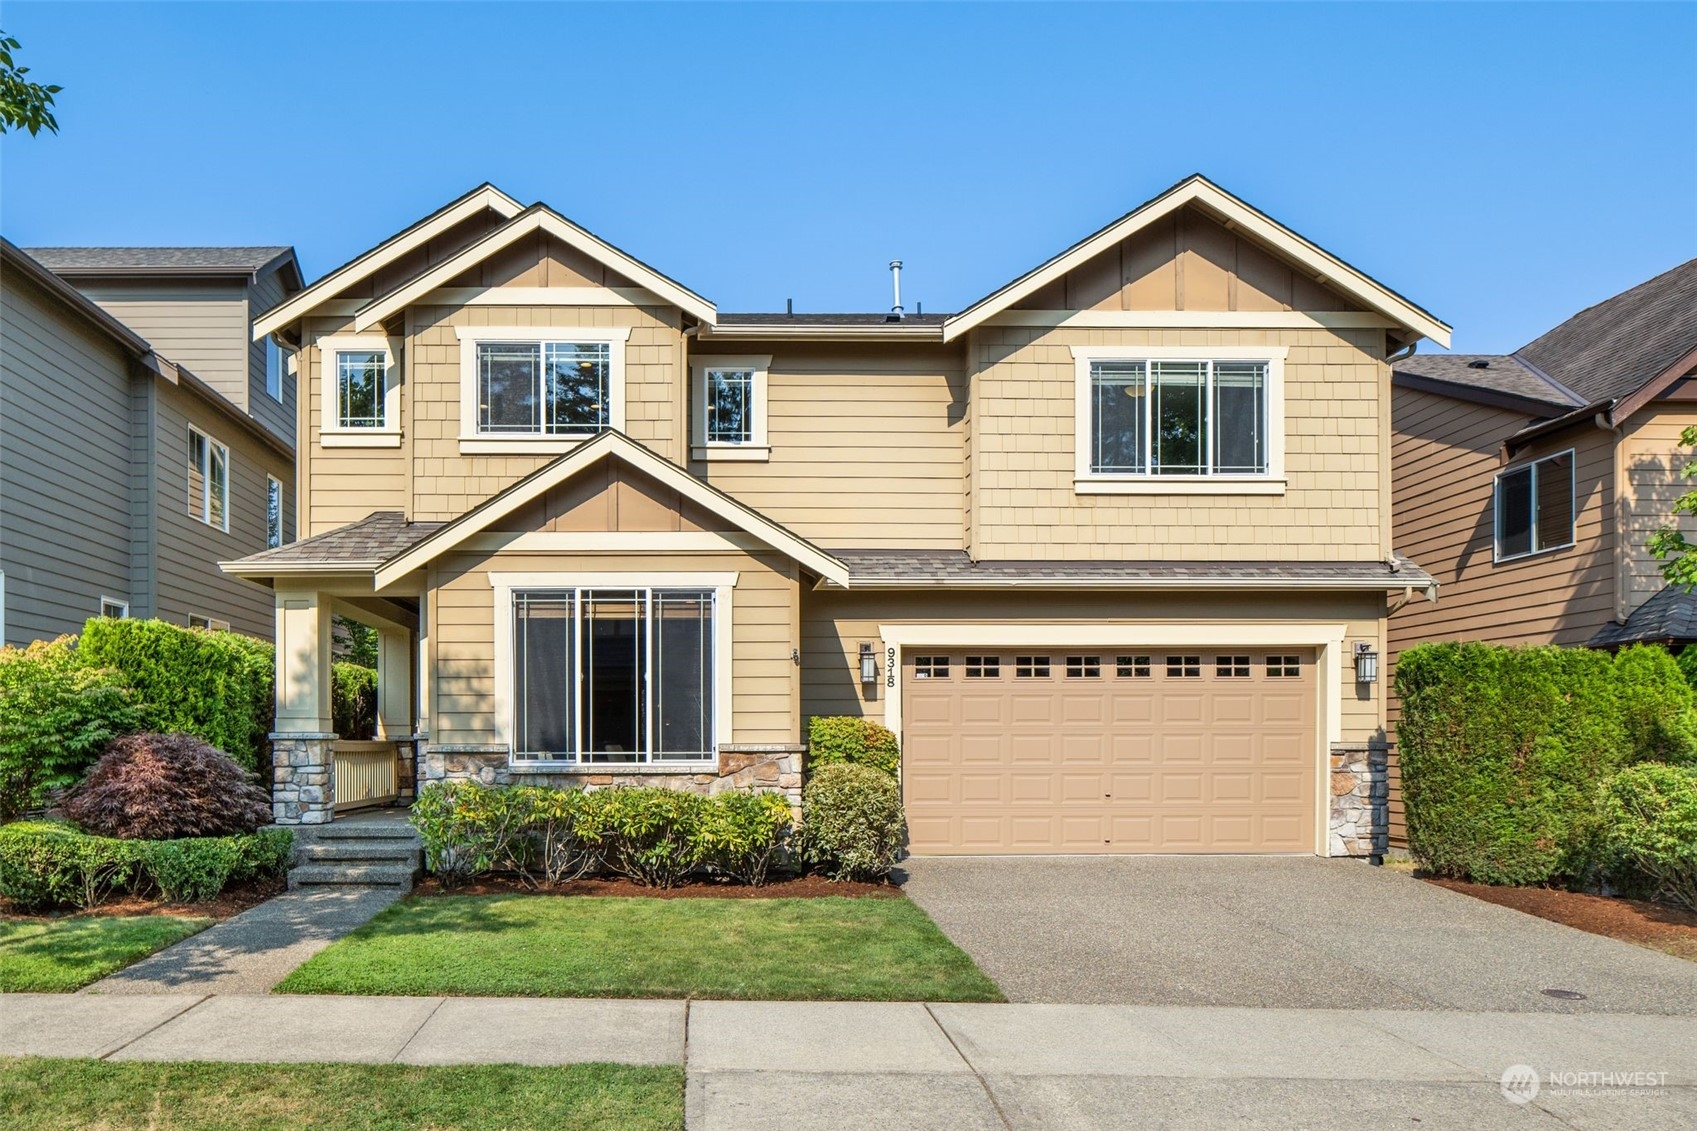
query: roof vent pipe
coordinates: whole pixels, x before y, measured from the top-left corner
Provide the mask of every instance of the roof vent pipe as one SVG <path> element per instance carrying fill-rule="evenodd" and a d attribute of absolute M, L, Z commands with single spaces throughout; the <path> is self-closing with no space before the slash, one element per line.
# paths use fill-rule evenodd
<path fill-rule="evenodd" d="M 889 267 L 892 273 L 893 289 L 893 304 L 891 312 L 891 320 L 900 321 L 904 313 L 901 299 L 900 282 L 900 276 L 903 263 L 899 260 L 890 261 Z"/>

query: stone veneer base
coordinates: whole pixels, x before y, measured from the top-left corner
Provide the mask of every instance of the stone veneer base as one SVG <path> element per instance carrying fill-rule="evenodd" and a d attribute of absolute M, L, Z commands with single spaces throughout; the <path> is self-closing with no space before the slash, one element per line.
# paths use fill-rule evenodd
<path fill-rule="evenodd" d="M 313 825 L 330 823 L 334 813 L 334 733 L 301 733 L 278 732 L 268 736 L 271 742 L 273 819 L 277 825 Z"/>
<path fill-rule="evenodd" d="M 1328 856 L 1381 858 L 1388 851 L 1388 745 L 1382 742 L 1334 743 L 1330 747 Z"/>

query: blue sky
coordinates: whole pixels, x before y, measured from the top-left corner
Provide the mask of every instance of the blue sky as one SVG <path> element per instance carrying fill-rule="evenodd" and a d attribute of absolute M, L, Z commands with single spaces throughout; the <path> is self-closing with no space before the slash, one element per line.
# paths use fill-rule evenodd
<path fill-rule="evenodd" d="M 635 5 L 390 3 L 46 4 L 8 0 L 2 18 L 40 81 L 59 82 L 61 135 L 0 141 L 0 229 L 18 244 L 293 243 L 312 278 L 487 178 L 525 201 L 540 199 L 731 310 L 872 310 L 888 305 L 888 259 L 905 260 L 904 295 L 938 312 L 962 307 L 1189 173 L 1197 170 L 1456 325 L 1459 351 L 1511 350 L 1573 312 L 1697 254 L 1697 5 L 1274 5 Z"/>

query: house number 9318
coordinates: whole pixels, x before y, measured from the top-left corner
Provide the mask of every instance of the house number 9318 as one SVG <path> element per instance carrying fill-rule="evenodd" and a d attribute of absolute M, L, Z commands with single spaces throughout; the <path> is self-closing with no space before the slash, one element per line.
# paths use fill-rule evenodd
<path fill-rule="evenodd" d="M 896 685 L 897 672 L 896 649 L 890 646 L 886 651 L 886 687 L 893 689 Z"/>

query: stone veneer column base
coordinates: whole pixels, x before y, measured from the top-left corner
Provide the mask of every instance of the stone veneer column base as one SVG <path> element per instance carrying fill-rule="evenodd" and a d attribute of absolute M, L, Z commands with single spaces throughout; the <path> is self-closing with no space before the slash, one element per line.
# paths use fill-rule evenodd
<path fill-rule="evenodd" d="M 334 793 L 334 733 L 314 732 L 277 732 L 269 735 L 272 754 L 272 804 L 274 822 L 279 825 L 315 825 L 329 823 L 333 817 Z"/>
<path fill-rule="evenodd" d="M 1328 856 L 1382 858 L 1388 849 L 1388 745 L 1381 740 L 1361 743 L 1333 743 L 1330 748 Z"/>

